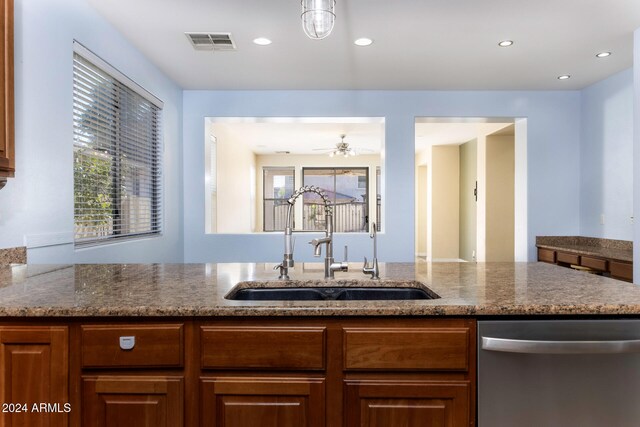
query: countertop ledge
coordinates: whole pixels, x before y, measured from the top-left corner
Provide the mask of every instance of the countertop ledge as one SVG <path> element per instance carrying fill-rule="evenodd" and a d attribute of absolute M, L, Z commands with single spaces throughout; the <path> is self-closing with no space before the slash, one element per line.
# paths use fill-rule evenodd
<path fill-rule="evenodd" d="M 275 317 L 306 316 L 421 316 L 620 315 L 640 315 L 640 286 L 543 263 L 381 263 L 381 284 L 415 281 L 425 285 L 442 298 L 432 300 L 400 301 L 292 301 L 286 302 L 264 301 L 230 301 L 223 297 L 240 282 L 256 281 L 277 283 L 272 264 L 155 264 L 29 265 L 0 267 L 0 317 L 10 318 L 53 317 L 224 317 L 253 316 Z M 291 275 L 293 280 L 311 283 L 347 282 L 353 284 L 373 282 L 359 271 L 337 274 L 334 282 L 324 282 L 321 269 L 316 265 L 298 263 Z"/>
<path fill-rule="evenodd" d="M 614 261 L 633 262 L 633 254 L 632 250 L 615 249 L 581 245 L 561 245 L 537 244 L 536 247 L 547 249 L 572 253 L 579 255 L 594 256 L 602 258 L 606 258 Z"/>
<path fill-rule="evenodd" d="M 536 247 L 567 252 L 579 255 L 594 256 L 622 262 L 633 262 L 633 242 L 631 241 L 600 238 L 581 236 L 536 236 Z"/>

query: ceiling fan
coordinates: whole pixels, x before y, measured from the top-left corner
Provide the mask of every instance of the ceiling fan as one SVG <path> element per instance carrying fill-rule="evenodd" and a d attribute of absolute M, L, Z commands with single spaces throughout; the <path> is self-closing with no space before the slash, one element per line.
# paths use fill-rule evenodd
<path fill-rule="evenodd" d="M 346 136 L 345 134 L 340 135 L 341 142 L 337 143 L 334 148 L 323 148 L 313 149 L 313 151 L 323 151 L 328 152 L 329 157 L 340 156 L 348 157 L 357 155 L 364 151 L 369 151 L 373 152 L 373 150 L 362 148 L 355 149 L 357 148 L 350 147 L 349 143 L 345 142 L 344 140 Z"/>

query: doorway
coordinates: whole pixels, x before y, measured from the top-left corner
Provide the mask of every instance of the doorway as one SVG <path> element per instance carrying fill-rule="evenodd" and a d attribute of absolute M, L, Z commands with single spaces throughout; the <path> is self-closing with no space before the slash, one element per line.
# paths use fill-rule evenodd
<path fill-rule="evenodd" d="M 509 262 L 526 260 L 526 196 L 517 197 L 517 191 L 526 194 L 526 119 L 504 118 L 417 118 L 416 123 L 416 222 L 415 227 L 416 259 L 431 261 L 487 262 L 502 261 Z"/>

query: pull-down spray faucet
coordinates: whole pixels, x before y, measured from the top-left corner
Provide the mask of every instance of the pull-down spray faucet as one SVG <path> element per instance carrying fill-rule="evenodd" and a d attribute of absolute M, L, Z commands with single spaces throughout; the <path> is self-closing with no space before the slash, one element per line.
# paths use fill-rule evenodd
<path fill-rule="evenodd" d="M 326 252 L 324 270 L 324 274 L 325 278 L 334 278 L 334 271 L 347 271 L 348 267 L 347 262 L 335 263 L 333 256 L 333 214 L 329 199 L 326 195 L 320 188 L 313 186 L 304 186 L 297 190 L 288 200 L 288 204 L 284 234 L 284 255 L 282 263 L 273 268 L 280 270 L 279 279 L 289 280 L 288 269 L 294 266 L 292 234 L 293 230 L 293 209 L 296 199 L 304 193 L 314 193 L 320 196 L 324 205 L 326 223 L 325 236 L 321 238 L 312 240 L 310 243 L 314 246 L 314 256 L 320 256 L 321 252 L 321 245 L 326 244 Z"/>

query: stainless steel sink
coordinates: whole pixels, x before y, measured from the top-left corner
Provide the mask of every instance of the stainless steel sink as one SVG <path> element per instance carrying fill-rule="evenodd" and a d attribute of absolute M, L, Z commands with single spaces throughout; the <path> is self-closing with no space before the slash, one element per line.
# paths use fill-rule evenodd
<path fill-rule="evenodd" d="M 389 284 L 374 286 L 360 286 L 351 284 L 347 286 L 324 284 L 320 286 L 313 285 L 289 286 L 283 286 L 276 282 L 243 282 L 234 288 L 225 298 L 232 300 L 255 301 L 319 301 L 328 300 L 345 301 L 368 300 L 419 300 L 436 299 L 440 297 L 428 288 L 418 282 L 413 282 L 415 286 L 397 286 Z"/>

